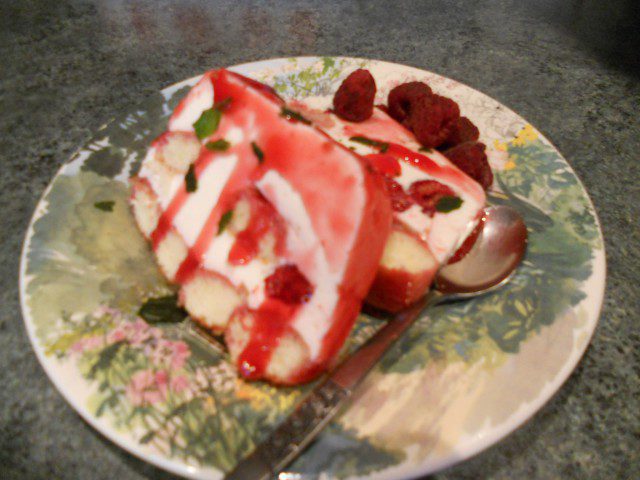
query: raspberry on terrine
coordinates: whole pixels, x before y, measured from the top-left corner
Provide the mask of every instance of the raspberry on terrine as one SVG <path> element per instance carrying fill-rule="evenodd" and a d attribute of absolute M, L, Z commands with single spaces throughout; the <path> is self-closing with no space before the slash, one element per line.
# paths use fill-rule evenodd
<path fill-rule="evenodd" d="M 310 380 L 329 367 L 344 343 L 373 281 L 391 227 L 392 213 L 381 177 L 372 173 L 362 158 L 336 142 L 291 109 L 268 87 L 225 69 L 207 72 L 172 114 L 167 131 L 152 144 L 137 176 L 132 179 L 132 208 L 141 231 L 150 241 L 160 267 L 168 279 L 180 286 L 180 301 L 194 319 L 213 332 L 223 333 L 230 353 L 241 374 L 249 379 L 267 379 L 276 383 L 292 384 Z"/>

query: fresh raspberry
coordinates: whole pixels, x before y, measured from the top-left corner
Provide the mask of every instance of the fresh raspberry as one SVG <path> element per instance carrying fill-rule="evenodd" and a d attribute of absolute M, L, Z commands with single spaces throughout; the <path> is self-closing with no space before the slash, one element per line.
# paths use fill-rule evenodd
<path fill-rule="evenodd" d="M 290 264 L 279 267 L 270 275 L 265 279 L 265 288 L 267 296 L 281 301 L 288 304 L 297 304 L 304 303 L 309 300 L 313 292 L 313 287 L 306 278 L 295 265 Z"/>
<path fill-rule="evenodd" d="M 411 113 L 411 116 L 405 120 L 405 126 L 412 130 L 419 143 L 428 148 L 432 148 L 442 143 L 448 136 L 448 130 L 443 130 L 444 115 L 441 107 L 438 102 L 433 102 L 430 96 L 417 104 Z"/>
<path fill-rule="evenodd" d="M 391 178 L 387 176 L 383 176 L 391 201 L 392 209 L 397 212 L 401 212 L 406 210 L 414 203 L 410 196 L 405 192 L 402 186 Z"/>
<path fill-rule="evenodd" d="M 486 146 L 480 142 L 465 142 L 442 152 L 446 157 L 461 170 L 480 184 L 486 190 L 490 187 L 493 181 L 493 175 L 485 151 Z"/>
<path fill-rule="evenodd" d="M 456 196 L 454 191 L 449 187 L 435 180 L 425 180 L 414 182 L 409 189 L 409 193 L 415 202 L 422 207 L 423 212 L 431 216 L 436 212 L 436 205 L 440 199 L 447 196 L 454 197 Z"/>
<path fill-rule="evenodd" d="M 376 86 L 374 78 L 368 70 L 362 69 L 358 69 L 350 74 L 342 83 L 335 94 L 333 101 L 334 112 L 341 118 L 348 121 L 359 122 L 366 120 L 373 114 L 373 104 L 376 92 Z"/>
<path fill-rule="evenodd" d="M 468 118 L 463 116 L 458 118 L 456 121 L 452 122 L 449 135 L 441 148 L 450 148 L 459 144 L 467 142 L 474 142 L 478 140 L 479 136 L 479 130 Z"/>
<path fill-rule="evenodd" d="M 413 132 L 417 139 L 424 147 L 431 148 L 437 147 L 444 143 L 449 136 L 454 122 L 459 118 L 460 112 L 457 103 L 448 98 L 437 95 L 432 95 L 416 102 L 406 123 Z"/>
<path fill-rule="evenodd" d="M 410 115 L 415 105 L 421 100 L 432 95 L 432 90 L 426 83 L 415 81 L 402 84 L 396 87 L 389 92 L 388 99 L 388 112 L 390 116 L 399 122 L 403 123 Z"/>
<path fill-rule="evenodd" d="M 438 95 L 433 95 L 433 99 L 441 105 L 445 119 L 445 122 L 450 129 L 453 124 L 460 116 L 460 112 L 459 105 L 455 101 L 450 98 Z"/>

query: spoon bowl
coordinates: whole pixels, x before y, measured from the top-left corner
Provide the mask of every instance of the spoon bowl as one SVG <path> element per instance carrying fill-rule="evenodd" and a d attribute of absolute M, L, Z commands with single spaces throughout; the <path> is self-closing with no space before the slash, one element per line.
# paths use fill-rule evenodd
<path fill-rule="evenodd" d="M 504 206 L 497 206 L 486 209 L 480 221 L 480 232 L 473 246 L 467 254 L 460 260 L 443 266 L 436 275 L 435 288 L 440 292 L 448 296 L 451 301 L 453 296 L 460 299 L 471 297 L 491 291 L 500 287 L 509 281 L 525 254 L 527 242 L 527 228 L 521 216 L 514 209 Z"/>

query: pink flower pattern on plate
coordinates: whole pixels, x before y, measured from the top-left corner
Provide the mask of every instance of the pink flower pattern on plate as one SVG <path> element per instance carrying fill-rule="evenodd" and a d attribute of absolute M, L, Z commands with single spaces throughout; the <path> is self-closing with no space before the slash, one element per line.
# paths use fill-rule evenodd
<path fill-rule="evenodd" d="M 151 327 L 143 320 L 139 318 L 132 322 L 121 322 L 115 329 L 111 331 L 108 337 L 109 343 L 114 343 L 120 341 L 126 341 L 133 346 L 138 346 L 150 340 L 161 338 L 162 332 L 159 328 Z"/>
<path fill-rule="evenodd" d="M 103 336 L 89 336 L 81 339 L 74 343 L 69 349 L 74 353 L 82 353 L 89 350 L 92 350 L 103 347 L 105 344 L 105 340 Z"/>
<path fill-rule="evenodd" d="M 151 405 L 165 400 L 167 395 L 168 385 L 168 375 L 166 371 L 154 372 L 148 369 L 136 372 L 131 378 L 130 382 L 126 389 L 126 395 L 132 405 L 136 406 Z"/>
<path fill-rule="evenodd" d="M 145 349 L 145 352 L 149 357 L 154 365 L 162 366 L 166 366 L 172 370 L 177 370 L 182 368 L 191 353 L 187 344 L 183 341 L 174 341 L 161 338 L 155 342 L 151 342 Z"/>
<path fill-rule="evenodd" d="M 129 384 L 126 388 L 126 395 L 132 405 L 137 406 L 152 405 L 156 403 L 166 401 L 169 393 L 179 394 L 189 389 L 190 383 L 187 377 L 183 375 L 172 377 L 166 370 L 162 370 L 155 372 L 150 369 L 135 372 L 132 377 Z"/>

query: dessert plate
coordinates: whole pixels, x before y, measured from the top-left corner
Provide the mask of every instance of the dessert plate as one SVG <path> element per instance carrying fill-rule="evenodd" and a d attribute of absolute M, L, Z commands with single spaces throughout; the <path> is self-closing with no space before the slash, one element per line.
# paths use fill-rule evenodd
<path fill-rule="evenodd" d="M 393 85 L 415 79 L 427 81 L 436 91 L 452 98 L 479 128 L 496 178 L 489 203 L 510 205 L 521 212 L 529 228 L 530 244 L 524 263 L 511 283 L 496 293 L 461 304 L 438 307 L 422 318 L 369 376 L 349 407 L 291 467 L 291 478 L 353 478 L 398 479 L 426 474 L 465 459 L 498 441 L 527 420 L 554 394 L 573 370 L 587 346 L 598 319 L 604 293 L 605 261 L 601 231 L 592 205 L 581 183 L 558 151 L 530 124 L 500 103 L 460 83 L 423 70 L 385 62 L 339 57 L 303 57 L 262 61 L 231 68 L 273 86 L 285 98 L 303 98 L 318 104 L 329 102 L 341 80 L 355 68 L 368 68 L 376 78 L 380 103 Z M 21 263 L 20 290 L 24 321 L 35 351 L 47 374 L 71 406 L 98 431 L 131 453 L 162 468 L 190 478 L 218 479 L 257 444 L 291 409 L 309 387 L 281 388 L 239 380 L 222 351 L 214 350 L 177 325 L 148 325 L 136 314 L 145 298 L 170 293 L 129 211 L 127 178 L 136 172 L 149 142 L 165 128 L 168 115 L 197 77 L 166 88 L 123 117 L 106 125 L 60 169 L 39 202 L 25 238 Z M 361 314 L 347 346 L 356 349 L 381 324 L 375 319 Z"/>

